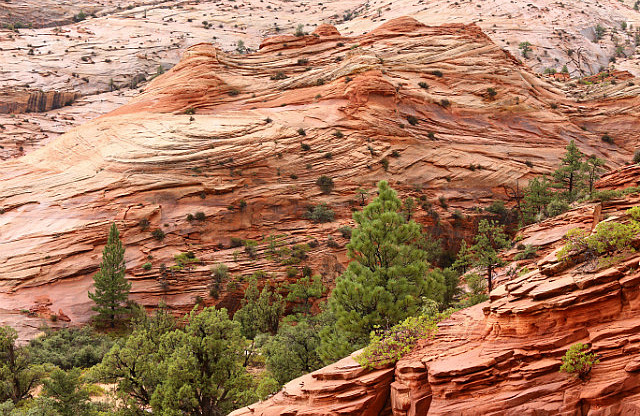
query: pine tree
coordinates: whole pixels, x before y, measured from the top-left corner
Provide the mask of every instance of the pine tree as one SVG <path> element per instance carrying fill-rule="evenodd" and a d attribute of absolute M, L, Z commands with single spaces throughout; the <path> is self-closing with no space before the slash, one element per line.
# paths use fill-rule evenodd
<path fill-rule="evenodd" d="M 348 256 L 352 259 L 346 271 L 337 279 L 335 288 L 328 302 L 328 312 L 335 323 L 324 328 L 321 332 L 322 344 L 319 351 L 325 361 L 341 357 L 366 344 L 372 329 L 387 329 L 418 312 L 425 299 L 442 300 L 444 286 L 441 276 L 428 273 L 427 253 L 417 246 L 422 236 L 420 225 L 413 221 L 408 221 L 401 211 L 403 207 L 402 202 L 384 180 L 378 184 L 378 196 L 360 212 L 355 212 L 353 217 L 357 225 L 347 246 Z"/>
<path fill-rule="evenodd" d="M 550 187 L 550 182 L 544 175 L 543 177 L 530 180 L 527 187 L 524 192 L 523 205 L 523 221 L 527 224 L 540 220 L 544 213 L 547 206 L 551 201 L 553 197 Z"/>
<path fill-rule="evenodd" d="M 503 249 L 509 246 L 509 241 L 508 237 L 504 232 L 504 228 L 495 222 L 484 219 L 480 221 L 478 228 L 478 233 L 475 238 L 475 244 L 469 248 L 473 255 L 475 266 L 487 268 L 487 275 L 488 291 L 491 292 L 493 288 L 492 281 L 493 270 L 497 267 L 503 265 L 503 261 L 498 255 L 498 251 Z"/>
<path fill-rule="evenodd" d="M 566 199 L 569 203 L 574 202 L 579 192 L 584 186 L 585 177 L 583 160 L 584 154 L 578 148 L 573 140 L 566 147 L 567 151 L 561 161 L 561 165 L 553 174 L 555 181 L 554 186 L 565 190 Z"/>
<path fill-rule="evenodd" d="M 584 169 L 586 172 L 589 190 L 589 194 L 592 194 L 595 182 L 601 175 L 606 170 L 602 167 L 605 165 L 605 161 L 596 157 L 597 156 L 593 155 L 588 157 L 584 164 Z"/>
<path fill-rule="evenodd" d="M 111 227 L 109 233 L 108 240 L 103 252 L 103 260 L 100 265 L 100 269 L 94 276 L 94 282 L 95 292 L 88 294 L 89 298 L 97 304 L 92 309 L 98 312 L 98 318 L 101 320 L 107 320 L 113 329 L 118 315 L 127 312 L 129 309 L 122 305 L 127 301 L 131 285 L 125 277 L 124 248 L 119 238 L 119 233 L 114 222 Z"/>
<path fill-rule="evenodd" d="M 308 277 L 304 277 L 299 279 L 294 283 L 286 286 L 289 291 L 287 295 L 287 301 L 294 302 L 300 304 L 299 310 L 305 315 L 311 314 L 312 298 L 320 298 L 326 290 L 319 275 L 317 275 L 312 278 Z"/>

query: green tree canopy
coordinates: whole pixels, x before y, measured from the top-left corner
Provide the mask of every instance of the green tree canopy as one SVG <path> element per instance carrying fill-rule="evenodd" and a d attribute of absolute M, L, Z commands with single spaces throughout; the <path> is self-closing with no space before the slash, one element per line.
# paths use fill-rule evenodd
<path fill-rule="evenodd" d="M 229 319 L 225 309 L 217 310 L 211 307 L 203 309 L 199 314 L 194 309 L 188 317 L 188 322 L 184 330 L 174 330 L 163 335 L 160 344 L 161 361 L 158 366 L 164 380 L 155 390 L 151 402 L 154 412 L 163 415 L 181 415 L 214 416 L 223 415 L 238 407 L 247 404 L 244 400 L 254 399 L 242 394 L 252 386 L 252 380 L 243 365 L 245 339 L 241 335 L 240 324 Z"/>
<path fill-rule="evenodd" d="M 484 267 L 487 271 L 487 281 L 489 293 L 493 290 L 492 281 L 492 276 L 494 268 L 503 265 L 503 260 L 498 256 L 498 252 L 510 245 L 510 241 L 508 237 L 504 232 L 504 227 L 499 225 L 494 221 L 489 221 L 484 219 L 479 222 L 478 232 L 475 238 L 475 244 L 469 248 L 472 254 L 473 264 L 478 267 Z"/>
<path fill-rule="evenodd" d="M 103 260 L 100 265 L 100 269 L 94 276 L 94 284 L 95 292 L 89 292 L 89 298 L 97 304 L 92 309 L 98 312 L 98 319 L 107 321 L 111 327 L 114 327 L 117 317 L 129 309 L 122 305 L 127 301 L 131 285 L 125 277 L 124 247 L 123 247 L 119 237 L 119 232 L 114 222 L 110 229 L 107 243 L 103 252 Z"/>
<path fill-rule="evenodd" d="M 280 319 L 284 311 L 284 302 L 281 295 L 273 290 L 269 284 L 266 284 L 260 292 L 256 278 L 251 278 L 245 293 L 241 308 L 234 315 L 234 320 L 240 324 L 242 335 L 247 338 L 252 340 L 260 333 L 276 333 L 278 329 Z"/>
<path fill-rule="evenodd" d="M 66 372 L 60 369 L 55 369 L 44 382 L 43 396 L 53 399 L 53 406 L 61 416 L 91 415 L 92 406 L 89 398 L 89 394 L 83 383 L 81 376 L 81 370 L 78 368 L 74 368 Z"/>
<path fill-rule="evenodd" d="M 571 142 L 567 145 L 565 154 L 561 160 L 561 166 L 554 172 L 553 176 L 555 181 L 554 186 L 562 190 L 568 202 L 574 202 L 578 194 L 585 186 L 585 179 L 583 159 L 584 155 L 578 148 L 572 139 Z"/>
<path fill-rule="evenodd" d="M 403 207 L 402 202 L 384 180 L 378 184 L 378 196 L 360 212 L 354 213 L 353 217 L 357 225 L 346 248 L 351 261 L 346 271 L 337 279 L 335 288 L 328 302 L 328 312 L 336 325 L 326 327 L 321 331 L 322 343 L 320 350 L 323 360 L 334 360 L 368 343 L 370 332 L 375 328 L 387 329 L 408 317 L 417 313 L 426 298 L 441 300 L 444 289 L 443 281 L 436 275 L 428 273 L 427 253 L 416 246 L 422 235 L 420 225 L 412 221 L 408 221 L 401 211 Z"/>
<path fill-rule="evenodd" d="M 315 320 L 311 319 L 301 321 L 294 325 L 290 323 L 282 324 L 277 335 L 270 340 L 264 347 L 264 351 L 267 367 L 279 383 L 283 384 L 297 377 L 321 367 L 322 363 L 318 355 L 317 350 L 320 340 L 318 333 L 319 328 Z"/>
<path fill-rule="evenodd" d="M 311 278 L 307 276 L 299 279 L 294 283 L 287 285 L 288 292 L 287 297 L 287 301 L 299 303 L 300 307 L 300 311 L 305 315 L 309 315 L 311 310 L 312 300 L 314 298 L 318 299 L 323 295 L 326 290 L 319 275 L 316 275 Z"/>
<path fill-rule="evenodd" d="M 153 393 L 164 377 L 159 368 L 161 360 L 159 349 L 161 339 L 163 335 L 175 329 L 175 319 L 161 306 L 152 317 L 144 315 L 135 322 L 133 331 L 129 336 L 119 340 L 104 357 L 101 364 L 94 368 L 93 371 L 97 378 L 117 385 L 117 395 L 125 408 L 134 409 L 149 408 Z"/>
<path fill-rule="evenodd" d="M 0 327 L 0 403 L 10 400 L 15 404 L 30 396 L 31 391 L 40 381 L 44 373 L 42 366 L 32 365 L 28 349 L 24 347 L 20 347 L 16 345 L 17 335 L 16 331 L 9 327 Z"/>

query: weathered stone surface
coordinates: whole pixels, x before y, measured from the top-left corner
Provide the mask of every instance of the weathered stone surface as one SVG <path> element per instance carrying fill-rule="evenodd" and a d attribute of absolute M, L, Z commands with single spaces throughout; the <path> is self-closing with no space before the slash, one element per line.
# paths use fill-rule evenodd
<path fill-rule="evenodd" d="M 393 20 L 360 37 L 345 37 L 326 25 L 292 43 L 279 37 L 266 42 L 265 50 L 249 55 L 228 54 L 206 43 L 189 47 L 180 63 L 154 80 L 127 105 L 67 133 L 23 157 L 0 164 L 0 224 L 4 238 L 0 243 L 0 302 L 9 313 L 0 315 L 0 321 L 14 324 L 31 334 L 26 320 L 16 321 L 16 312 L 32 307 L 32 294 L 46 289 L 52 302 L 50 310 L 63 312 L 73 325 L 88 322 L 91 303 L 86 295 L 99 262 L 109 222 L 116 220 L 127 249 L 127 277 L 133 282 L 132 299 L 151 309 L 162 299 L 179 314 L 189 310 L 197 300 L 234 310 L 238 306 L 244 285 L 221 281 L 215 298 L 211 296 L 210 266 L 227 263 L 232 274 L 249 274 L 259 270 L 275 274 L 274 283 L 284 283 L 286 266 L 269 252 L 266 236 L 280 235 L 279 246 L 305 243 L 334 234 L 340 248 L 320 244 L 310 250 L 305 263 L 321 274 L 329 288 L 346 264 L 344 241 L 336 228 L 350 223 L 351 211 L 362 206 L 354 192 L 360 187 L 371 191 L 379 179 L 387 179 L 401 195 L 425 201 L 412 216 L 427 227 L 436 226 L 435 213 L 439 216 L 437 231 L 452 248 L 473 229 L 477 206 L 487 204 L 510 186 L 533 175 L 548 172 L 556 165 L 569 136 L 586 150 L 601 142 L 593 132 L 585 132 L 552 103 L 565 99 L 559 88 L 536 76 L 493 43 L 476 25 L 425 26 L 411 17 Z M 302 218 L 308 204 L 328 203 L 336 213 L 337 222 L 317 224 Z M 192 250 L 202 262 L 189 271 L 163 272 L 161 265 L 172 266 L 174 254 Z M 230 244 L 232 238 L 261 240 L 255 259 Z M 334 178 L 335 190 L 324 196 L 314 182 L 322 174 Z M 635 147 L 630 144 L 609 157 L 612 167 L 629 159 Z M 491 86 L 510 93 L 492 100 L 477 92 Z M 160 228 L 167 236 L 159 242 L 150 233 Z M 470 217 L 464 221 L 452 217 L 456 208 Z M 204 214 L 205 221 L 186 219 L 198 211 Z M 140 220 L 149 220 L 150 229 L 141 230 Z M 436 202 L 440 196 L 447 200 L 448 210 Z M 150 261 L 151 271 L 141 267 Z"/>
<path fill-rule="evenodd" d="M 528 260 L 531 272 L 510 281 L 496 289 L 487 303 L 453 314 L 449 320 L 441 323 L 435 339 L 420 342 L 416 348 L 396 364 L 394 377 L 387 386 L 390 393 L 391 412 L 394 416 L 435 415 L 519 415 L 526 414 L 571 415 L 588 413 L 596 415 L 637 414 L 640 402 L 637 387 L 640 380 L 640 334 L 640 303 L 635 301 L 640 291 L 636 282 L 638 254 L 632 253 L 617 264 L 599 269 L 593 263 L 578 263 L 565 268 L 556 275 L 546 276 L 535 265 L 541 257 L 548 256 L 545 264 L 554 265 L 553 259 L 547 254 L 557 251 L 562 241 L 550 240 L 548 244 L 539 247 L 538 258 Z M 562 356 L 569 347 L 578 342 L 588 344 L 599 359 L 586 380 L 559 371 Z M 587 224 L 592 211 L 577 207 L 560 218 L 550 219 L 520 231 L 525 239 L 543 241 L 538 234 L 546 232 L 556 224 Z M 603 204 L 602 212 L 610 218 L 625 219 L 625 210 L 640 203 L 640 198 L 636 195 Z M 629 169 L 623 169 L 603 179 L 601 185 L 622 180 L 617 175 L 627 176 Z M 272 401 L 260 403 L 261 415 L 276 415 L 278 411 L 271 411 Z M 302 394 L 296 397 L 297 411 L 312 407 Z"/>

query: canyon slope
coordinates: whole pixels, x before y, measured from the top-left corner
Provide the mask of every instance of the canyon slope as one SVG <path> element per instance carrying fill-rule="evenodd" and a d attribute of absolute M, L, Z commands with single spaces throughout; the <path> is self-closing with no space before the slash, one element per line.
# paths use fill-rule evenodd
<path fill-rule="evenodd" d="M 631 0 L 588 0 L 577 2 L 540 1 L 533 4 L 526 0 L 449 1 L 328 0 L 321 2 L 292 2 L 284 0 L 229 2 L 221 0 L 148 0 L 131 2 L 122 0 L 70 0 L 63 2 L 47 0 L 25 0 L 0 3 L 0 159 L 19 157 L 47 143 L 71 128 L 116 109 L 145 88 L 149 80 L 177 64 L 184 49 L 200 42 L 212 42 L 223 51 L 255 51 L 264 37 L 293 32 L 299 24 L 305 32 L 311 32 L 321 24 L 334 24 L 342 34 L 353 36 L 365 34 L 378 25 L 401 16 L 410 15 L 422 23 L 435 26 L 449 23 L 477 24 L 492 41 L 540 74 L 548 69 L 560 71 L 565 64 L 572 77 L 594 74 L 602 68 L 617 68 L 640 76 L 637 48 L 640 17 Z M 520 42 L 530 42 L 532 51 L 524 58 L 519 48 Z M 598 25 L 603 29 L 601 39 L 595 38 Z"/>
<path fill-rule="evenodd" d="M 564 236 L 569 229 L 579 228 L 589 232 L 601 221 L 627 221 L 627 209 L 640 205 L 640 195 L 635 194 L 602 202 L 583 204 L 562 215 L 525 228 L 517 234 L 522 243 L 539 247 L 538 254 L 534 259 L 509 262 L 508 267 L 519 272 L 491 292 L 489 301 L 455 313 L 440 324 L 434 339 L 423 340 L 394 366 L 365 371 L 350 357 L 290 382 L 278 393 L 267 400 L 233 412 L 231 416 L 304 415 L 613 415 L 634 415 L 640 413 L 640 339 L 638 335 L 640 303 L 640 253 L 631 252 L 613 262 L 598 265 L 591 261 L 558 262 L 555 254 L 564 244 Z M 561 358 L 570 346 L 579 342 L 587 344 L 599 359 L 585 380 L 560 371 Z M 637 185 L 640 168 L 635 165 L 614 172 L 602 179 L 598 186 L 603 189 L 622 189 Z M 513 261 L 515 248 L 505 255 Z"/>
<path fill-rule="evenodd" d="M 346 263 L 343 237 L 338 230 L 368 198 L 356 195 L 358 188 L 372 192 L 377 181 L 385 178 L 403 196 L 413 196 L 419 203 L 414 217 L 451 247 L 470 233 L 469 220 L 459 220 L 505 195 L 505 190 L 524 186 L 529 177 L 554 171 L 567 143 L 573 139 L 584 152 L 602 157 L 611 169 L 629 162 L 637 146 L 639 86 L 634 78 L 591 85 L 589 91 L 568 91 L 536 74 L 490 40 L 476 25 L 426 26 L 406 16 L 386 23 L 364 35 L 346 38 L 334 26 L 324 25 L 305 36 L 282 35 L 264 40 L 258 52 L 250 54 L 227 53 L 207 43 L 191 46 L 177 65 L 155 79 L 129 103 L 101 117 L 73 129 L 24 156 L 0 162 L 0 322 L 16 326 L 24 339 L 34 335 L 45 318 L 53 325 L 84 324 L 91 316 L 91 303 L 86 294 L 99 263 L 110 222 L 118 223 L 126 249 L 127 277 L 133 282 L 132 299 L 151 309 L 162 300 L 178 312 L 187 311 L 197 302 L 236 309 L 248 275 L 262 270 L 275 284 L 284 282 L 289 264 L 307 265 L 321 275 L 329 288 Z M 323 203 L 335 211 L 336 222 L 316 223 L 304 218 L 309 206 Z M 221 262 L 228 265 L 233 275 L 213 294 L 210 267 Z M 173 271 L 174 255 L 191 251 L 202 261 L 192 267 Z M 332 178 L 335 188 L 324 191 L 316 184 L 322 175 Z M 255 239 L 257 249 L 244 250 L 237 241 Z M 303 244 L 305 254 L 291 260 L 296 244 Z M 605 133 L 613 140 L 608 144 L 600 139 Z M 590 99 L 606 93 L 607 99 Z"/>
<path fill-rule="evenodd" d="M 426 24 L 437 25 L 448 23 L 476 23 L 496 44 L 521 59 L 535 71 L 541 73 L 551 68 L 559 72 L 565 64 L 572 77 L 591 75 L 612 64 L 640 76 L 637 29 L 640 22 L 640 13 L 634 7 L 636 1 L 600 0 L 584 0 L 577 2 L 562 2 L 547 0 L 533 2 L 516 0 L 451 1 L 447 0 L 421 1 L 395 0 L 372 0 L 352 10 L 352 18 L 340 29 L 345 33 L 361 33 L 367 31 L 371 26 L 400 16 L 409 15 Z M 521 42 L 529 42 L 531 50 L 525 57 L 520 47 Z M 596 33 L 598 26 L 602 32 Z"/>

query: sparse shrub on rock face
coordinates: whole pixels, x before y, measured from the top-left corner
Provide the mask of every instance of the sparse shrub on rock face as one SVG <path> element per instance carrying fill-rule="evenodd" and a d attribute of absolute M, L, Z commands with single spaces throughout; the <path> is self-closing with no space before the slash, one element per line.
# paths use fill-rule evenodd
<path fill-rule="evenodd" d="M 164 240 L 165 236 L 165 234 L 160 228 L 156 229 L 152 232 L 153 237 L 157 240 L 160 241 Z"/>
<path fill-rule="evenodd" d="M 329 222 L 333 221 L 335 215 L 333 211 L 325 204 L 320 204 L 315 207 L 311 206 L 307 208 L 307 212 L 302 216 L 306 219 L 310 219 L 314 222 L 320 223 Z"/>
<path fill-rule="evenodd" d="M 599 364 L 599 360 L 594 353 L 587 352 L 588 346 L 578 342 L 570 347 L 562 358 L 562 365 L 559 371 L 578 376 L 580 379 L 585 380 L 589 374 L 594 364 Z"/>
<path fill-rule="evenodd" d="M 330 194 L 334 187 L 334 184 L 333 179 L 325 175 L 322 175 L 317 179 L 316 184 L 320 187 L 322 192 L 326 194 Z"/>
<path fill-rule="evenodd" d="M 444 319 L 450 315 L 453 310 L 442 313 L 437 313 L 433 316 L 427 316 L 423 315 L 410 317 L 386 331 L 377 330 L 372 333 L 370 343 L 356 359 L 356 360 L 362 367 L 370 369 L 395 363 L 405 355 L 411 351 L 416 344 L 418 340 L 433 338 L 436 334 L 438 329 L 437 324 L 440 320 Z"/>
<path fill-rule="evenodd" d="M 594 261 L 600 256 L 623 252 L 631 247 L 631 243 L 640 236 L 640 207 L 635 207 L 627 210 L 631 220 L 627 223 L 622 223 L 610 221 L 599 223 L 593 233 L 589 234 L 584 230 L 577 228 L 568 231 L 565 238 L 567 242 L 563 248 L 557 254 L 558 261 L 565 261 L 576 255 L 583 254 L 587 257 L 587 260 Z M 606 256 L 602 261 L 606 262 Z"/>

